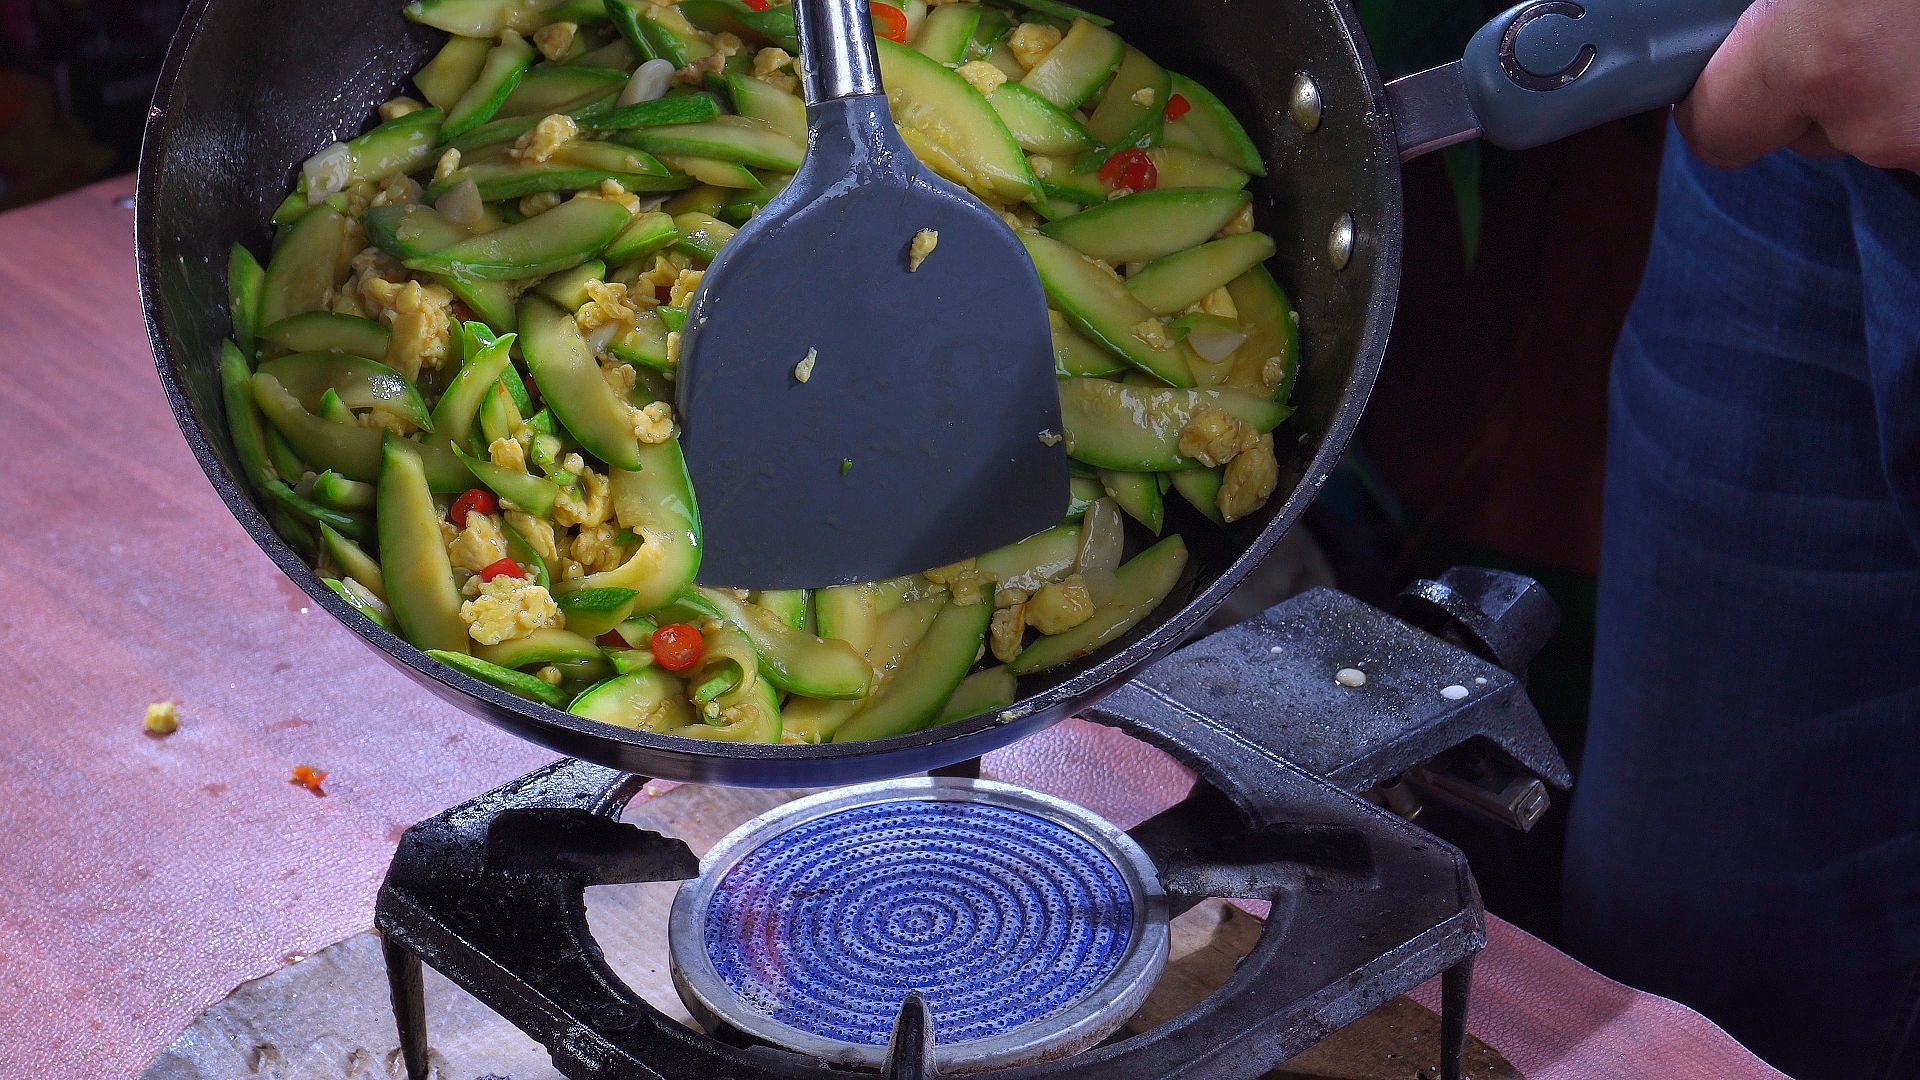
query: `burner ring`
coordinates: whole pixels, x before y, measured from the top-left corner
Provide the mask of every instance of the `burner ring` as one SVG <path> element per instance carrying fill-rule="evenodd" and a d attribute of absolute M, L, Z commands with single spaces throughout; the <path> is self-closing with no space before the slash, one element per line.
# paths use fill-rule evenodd
<path fill-rule="evenodd" d="M 704 858 L 700 877 L 682 886 L 671 913 L 670 938 L 675 984 L 692 1012 L 769 1043 L 837 1064 L 878 1066 L 898 1007 L 909 989 L 925 993 L 935 1024 L 937 1065 L 948 1072 L 995 1068 L 1052 1058 L 1093 1045 L 1124 1023 L 1144 999 L 1167 958 L 1166 902 L 1150 860 L 1127 835 L 1081 807 L 1007 784 L 932 777 L 858 786 L 801 799 L 756 818 L 727 837 Z"/>

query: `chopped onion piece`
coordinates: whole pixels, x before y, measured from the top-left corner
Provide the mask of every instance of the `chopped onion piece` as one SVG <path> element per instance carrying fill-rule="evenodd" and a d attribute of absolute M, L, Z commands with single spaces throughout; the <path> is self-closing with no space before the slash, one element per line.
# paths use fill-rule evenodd
<path fill-rule="evenodd" d="M 350 179 L 353 162 L 352 153 L 344 142 L 336 142 L 309 158 L 302 166 L 309 204 L 316 205 L 345 189 Z"/>
<path fill-rule="evenodd" d="M 598 353 L 605 350 L 622 324 L 618 323 L 607 323 L 590 332 L 587 338 L 587 342 L 593 352 Z"/>
<path fill-rule="evenodd" d="M 1192 349 L 1205 360 L 1211 362 L 1225 361 L 1249 336 L 1245 331 L 1224 331 L 1200 330 L 1190 334 L 1187 340 Z"/>
<path fill-rule="evenodd" d="M 1080 574 L 1092 601 L 1097 606 L 1103 604 L 1113 593 L 1117 584 L 1114 573 L 1121 562 L 1124 548 L 1124 520 L 1116 502 L 1110 498 L 1103 498 L 1093 502 L 1088 508 L 1083 519 L 1081 542 L 1074 564 L 1074 572 Z"/>
<path fill-rule="evenodd" d="M 628 80 L 617 101 L 619 108 L 661 98 L 670 86 L 675 69 L 670 61 L 658 57 L 642 63 Z"/>
<path fill-rule="evenodd" d="M 443 193 L 435 203 L 435 208 L 443 217 L 457 225 L 467 226 L 479 222 L 485 214 L 484 204 L 475 181 L 469 176 Z"/>

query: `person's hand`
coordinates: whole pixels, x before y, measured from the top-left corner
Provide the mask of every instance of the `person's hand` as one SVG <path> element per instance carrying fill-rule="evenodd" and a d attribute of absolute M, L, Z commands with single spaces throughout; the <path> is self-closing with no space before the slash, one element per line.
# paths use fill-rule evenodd
<path fill-rule="evenodd" d="M 1676 110 L 1679 127 L 1696 154 L 1712 165 L 1737 168 L 1784 146 L 1819 157 L 1846 153 L 1874 166 L 1920 170 L 1920 0 L 1757 0 L 1709 63 L 1689 98 Z"/>

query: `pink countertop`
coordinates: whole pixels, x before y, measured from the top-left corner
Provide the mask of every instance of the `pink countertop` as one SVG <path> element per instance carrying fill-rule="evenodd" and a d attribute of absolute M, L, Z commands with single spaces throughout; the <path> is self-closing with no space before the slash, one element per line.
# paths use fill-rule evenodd
<path fill-rule="evenodd" d="M 370 926 L 372 898 L 398 835 L 409 823 L 542 764 L 552 755 L 447 708 L 382 663 L 281 576 L 223 509 L 178 435 L 151 367 L 135 288 L 129 211 L 113 203 L 133 187 L 123 178 L 0 217 L 0 325 L 8 375 L 0 389 L 0 677 L 15 707 L 0 733 L 0 1002 L 0 1076 L 37 1080 L 131 1078 L 169 1038 L 235 985 Z M 1534 1080 L 1777 1076 L 1694 1012 L 1614 984 L 1497 919 L 1477 969 L 1471 1029 Z M 994 774 L 1076 797 L 1125 824 L 1156 811 L 1185 786 L 1180 766 L 1115 732 L 1072 722 L 989 759 Z M 179 702 L 182 729 L 162 740 L 141 732 L 144 706 L 162 698 Z M 330 771 L 323 798 L 287 783 L 296 763 Z"/>

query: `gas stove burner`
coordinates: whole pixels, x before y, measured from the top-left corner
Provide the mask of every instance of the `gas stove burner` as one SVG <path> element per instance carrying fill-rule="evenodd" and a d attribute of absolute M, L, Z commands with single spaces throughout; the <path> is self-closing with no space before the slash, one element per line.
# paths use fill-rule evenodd
<path fill-rule="evenodd" d="M 1045 1060 L 1092 1046 L 1122 1025 L 1144 1001 L 1167 958 L 1167 901 L 1148 855 L 1128 836 L 1079 806 L 1021 788 L 980 780 L 929 778 L 846 788 L 789 803 L 742 826 L 707 854 L 699 877 L 681 886 L 670 919 L 670 943 L 676 984 L 687 1005 L 709 1028 L 722 1027 L 835 1064 L 879 1067 L 904 999 L 917 989 L 931 1012 L 937 1066 L 944 1072 L 963 1072 Z"/>

